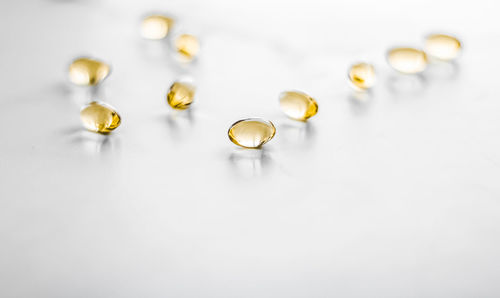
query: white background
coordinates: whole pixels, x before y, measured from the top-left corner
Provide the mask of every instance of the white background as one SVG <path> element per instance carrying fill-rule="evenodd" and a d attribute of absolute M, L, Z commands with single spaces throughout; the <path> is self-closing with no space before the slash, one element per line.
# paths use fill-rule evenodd
<path fill-rule="evenodd" d="M 495 1 L 298 1 L 294 0 L 214 1 L 177 0 L 165 1 L 1 1 L 0 6 L 0 297 L 466 297 L 500 297 L 500 99 L 498 95 L 500 40 L 499 4 Z M 90 99 L 89 90 L 70 85 L 66 69 L 73 58 L 83 55 L 98 57 L 112 64 L 112 74 L 92 97 L 117 107 L 124 123 L 109 138 L 83 131 L 79 117 L 80 106 Z M 422 46 L 423 37 L 430 32 L 454 33 L 463 40 L 464 52 L 456 64 L 432 65 L 422 77 L 404 77 L 393 72 L 385 62 L 385 50 L 396 45 Z M 178 20 L 177 32 L 191 32 L 199 36 L 203 45 L 198 62 L 184 68 L 173 59 L 166 43 L 145 40 L 140 37 L 140 19 L 150 12 L 172 13 Z M 260 116 L 275 122 L 278 135 L 261 150 L 239 150 L 225 135 L 232 122 L 250 116 Z M 317 99 L 320 112 L 305 125 L 286 119 L 278 108 L 278 93 L 290 89 L 303 90 Z M 194 78 L 199 91 L 191 112 L 175 114 L 166 104 L 165 93 L 173 80 L 187 76 Z M 359 60 L 373 62 L 379 77 L 372 95 L 359 99 L 351 91 L 346 80 L 347 66 Z"/>

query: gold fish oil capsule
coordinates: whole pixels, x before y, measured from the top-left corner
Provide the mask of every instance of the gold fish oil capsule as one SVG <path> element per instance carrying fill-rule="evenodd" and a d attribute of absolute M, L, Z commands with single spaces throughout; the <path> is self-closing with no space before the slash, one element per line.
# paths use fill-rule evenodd
<path fill-rule="evenodd" d="M 373 65 L 366 63 L 358 63 L 351 66 L 348 72 L 348 77 L 351 84 L 355 89 L 360 90 L 365 90 L 369 89 L 373 87 L 375 83 L 375 70 Z"/>
<path fill-rule="evenodd" d="M 174 41 L 174 45 L 176 52 L 180 55 L 181 60 L 189 62 L 195 58 L 199 52 L 200 48 L 200 44 L 198 38 L 193 35 L 189 34 L 181 34 L 176 37 Z"/>
<path fill-rule="evenodd" d="M 228 131 L 228 136 L 232 143 L 245 148 L 259 148 L 273 138 L 276 132 L 276 128 L 271 121 L 264 120 L 260 118 L 249 118 L 240 120 L 231 125 Z"/>
<path fill-rule="evenodd" d="M 285 113 L 288 117 L 296 120 L 305 121 L 316 114 L 318 110 L 318 106 L 317 102 L 313 98 L 306 94 L 302 92 L 296 91 L 286 91 L 281 94 L 279 98 L 281 110 Z"/>
<path fill-rule="evenodd" d="M 144 18 L 141 24 L 141 33 L 144 38 L 149 39 L 157 40 L 165 38 L 168 34 L 174 24 L 174 20 L 169 17 L 161 15 L 151 15 Z"/>
<path fill-rule="evenodd" d="M 430 57 L 445 61 L 450 61 L 456 59 L 459 55 L 461 51 L 462 47 L 461 42 L 455 37 L 449 35 L 441 34 L 433 34 L 426 37 L 425 43 L 424 50 Z"/>
<path fill-rule="evenodd" d="M 114 108 L 104 103 L 96 102 L 94 101 L 85 106 L 81 110 L 80 115 L 83 125 L 87 130 L 99 133 L 108 133 L 115 129 L 119 126 L 121 122 L 121 118 Z"/>
<path fill-rule="evenodd" d="M 70 65 L 69 70 L 69 75 L 70 79 L 74 84 L 78 85 L 89 86 L 96 85 L 103 81 L 110 73 L 110 66 L 103 62 L 95 59 L 83 57 L 75 59 Z"/>
<path fill-rule="evenodd" d="M 172 84 L 167 94 L 167 101 L 170 106 L 175 109 L 182 109 L 180 110 L 187 109 L 191 105 L 194 99 L 195 91 L 195 87 L 189 83 L 185 82 L 181 82 L 177 81 Z"/>
<path fill-rule="evenodd" d="M 399 48 L 394 48 L 388 51 L 387 56 L 387 60 L 390 66 L 397 71 L 406 74 L 415 74 L 423 72 L 426 68 L 428 64 L 428 59 L 426 54 L 421 50 L 415 48 L 405 47 L 401 47 Z"/>

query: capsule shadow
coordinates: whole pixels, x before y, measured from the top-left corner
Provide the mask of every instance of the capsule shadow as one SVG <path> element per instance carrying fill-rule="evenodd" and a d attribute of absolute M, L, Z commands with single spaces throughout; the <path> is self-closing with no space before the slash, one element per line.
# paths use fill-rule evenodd
<path fill-rule="evenodd" d="M 290 148 L 291 147 L 295 149 L 303 150 L 307 150 L 311 148 L 315 138 L 316 134 L 316 128 L 312 122 L 308 121 L 296 121 L 291 119 L 287 119 L 287 120 L 279 124 L 276 131 L 279 131 L 279 138 L 284 145 Z"/>
<path fill-rule="evenodd" d="M 353 90 L 348 94 L 347 99 L 351 109 L 351 110 L 354 115 L 361 115 L 367 112 L 369 108 L 372 104 L 374 95 L 373 94 L 372 90 L 361 91 Z"/>
<path fill-rule="evenodd" d="M 177 139 L 182 139 L 184 135 L 189 135 L 188 131 L 192 128 L 195 122 L 194 112 L 192 107 L 185 110 L 175 110 L 171 109 L 164 117 L 164 120 L 168 128 L 169 133 L 172 138 Z"/>
<path fill-rule="evenodd" d="M 456 79 L 459 75 L 461 70 L 459 65 L 456 61 L 452 61 L 448 62 L 446 61 L 432 60 L 424 74 L 425 78 L 433 80 L 452 80 Z"/>
<path fill-rule="evenodd" d="M 273 160 L 270 154 L 266 148 L 263 147 L 255 149 L 236 148 L 228 155 L 227 159 L 229 164 L 234 171 L 236 173 L 241 176 L 258 176 L 266 174 L 272 168 Z"/>
<path fill-rule="evenodd" d="M 389 92 L 395 94 L 417 94 L 422 92 L 425 88 L 427 84 L 426 77 L 422 74 L 393 74 L 388 76 L 386 81 L 386 85 Z"/>
<path fill-rule="evenodd" d="M 103 101 L 104 93 L 104 88 L 100 85 L 90 86 L 86 86 L 66 85 L 66 87 L 60 87 L 65 88 L 63 92 L 65 92 L 68 97 L 78 106 L 81 107 L 93 101 Z"/>
<path fill-rule="evenodd" d="M 119 142 L 118 138 L 111 133 L 101 134 L 103 133 L 96 133 L 79 128 L 69 128 L 71 129 L 64 130 L 63 134 L 67 135 L 70 141 L 69 142 L 76 147 L 81 148 L 85 151 L 92 153 L 104 153 L 119 150 Z"/>

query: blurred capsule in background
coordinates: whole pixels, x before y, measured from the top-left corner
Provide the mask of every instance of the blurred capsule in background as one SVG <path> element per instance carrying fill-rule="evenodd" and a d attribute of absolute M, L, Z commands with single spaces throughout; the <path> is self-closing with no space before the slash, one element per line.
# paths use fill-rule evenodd
<path fill-rule="evenodd" d="M 248 118 L 246 119 L 240 120 L 231 125 L 228 131 L 228 136 L 231 141 L 235 144 L 242 147 L 254 149 L 259 148 L 273 138 L 276 132 L 276 129 L 272 122 L 259 118 Z"/>
<path fill-rule="evenodd" d="M 427 55 L 432 58 L 445 61 L 450 61 L 456 59 L 459 55 L 461 51 L 462 47 L 461 42 L 455 37 L 449 35 L 441 34 L 432 34 L 427 36 L 425 42 L 424 49 Z"/>
<path fill-rule="evenodd" d="M 176 36 L 174 40 L 174 47 L 181 61 L 185 62 L 189 62 L 193 60 L 198 54 L 200 49 L 200 44 L 198 39 L 196 36 L 189 34 L 181 34 Z"/>
<path fill-rule="evenodd" d="M 375 83 L 375 70 L 373 65 L 366 63 L 358 63 L 351 66 L 348 73 L 348 77 L 352 87 L 357 91 L 361 90 L 365 90 L 369 89 L 373 87 Z"/>
<path fill-rule="evenodd" d="M 118 127 L 121 122 L 121 118 L 114 108 L 104 103 L 93 101 L 81 109 L 80 115 L 83 126 L 88 130 L 93 132 L 102 133 L 108 133 L 112 131 Z"/>
<path fill-rule="evenodd" d="M 167 94 L 167 102 L 172 108 L 177 109 L 183 110 L 188 108 L 192 103 L 194 99 L 195 92 L 195 88 L 192 84 L 185 82 L 175 81 L 171 86 Z"/>
<path fill-rule="evenodd" d="M 157 40 L 165 38 L 168 34 L 174 24 L 174 20 L 172 18 L 162 15 L 151 15 L 144 18 L 141 25 L 141 33 L 144 38 L 148 39 Z"/>
<path fill-rule="evenodd" d="M 399 47 L 390 49 L 387 53 L 387 60 L 390 66 L 397 71 L 406 74 L 417 74 L 423 72 L 426 68 L 428 64 L 428 59 L 426 53 L 421 50 L 415 48 L 407 47 Z"/>
<path fill-rule="evenodd" d="M 84 57 L 75 59 L 70 65 L 69 70 L 69 75 L 71 82 L 77 85 L 86 86 L 91 86 L 96 85 L 103 81 L 110 73 L 110 66 L 104 62 L 91 58 Z"/>
<path fill-rule="evenodd" d="M 313 116 L 317 113 L 318 109 L 318 105 L 315 99 L 304 93 L 299 91 L 286 91 L 281 93 L 279 99 L 280 103 L 280 107 L 284 114 L 293 119 L 301 121 L 305 121 Z"/>

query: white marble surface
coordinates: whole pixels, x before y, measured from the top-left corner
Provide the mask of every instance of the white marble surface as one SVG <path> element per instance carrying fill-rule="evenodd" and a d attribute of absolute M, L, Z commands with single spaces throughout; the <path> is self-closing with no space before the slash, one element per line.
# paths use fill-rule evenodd
<path fill-rule="evenodd" d="M 500 39 L 499 4 L 495 1 L 327 1 L 315 0 L 197 1 L 193 0 L 151 1 L 1 1 L 0 12 L 0 297 L 425 297 L 500 297 L 500 101 L 498 90 Z M 88 97 L 87 90 L 70 85 L 65 71 L 72 57 L 90 55 L 109 61 L 114 69 L 94 98 L 113 104 L 123 116 L 123 125 L 107 138 L 82 131 L 78 108 Z M 434 65 L 420 78 L 404 78 L 392 72 L 385 63 L 385 49 L 400 44 L 420 45 L 425 34 L 435 31 L 455 32 L 464 42 L 464 53 L 456 65 Z M 177 16 L 181 29 L 201 36 L 202 56 L 192 68 L 178 67 L 164 43 L 143 40 L 139 34 L 140 18 L 151 11 L 164 11 Z M 230 123 L 250 115 L 271 119 L 277 127 L 277 136 L 261 151 L 238 150 L 225 135 Z M 319 112 L 306 127 L 285 118 L 278 109 L 278 94 L 285 89 L 305 90 L 318 100 Z M 354 99 L 345 79 L 348 65 L 359 60 L 373 61 L 380 77 L 371 97 L 363 101 Z M 191 113 L 172 113 L 165 101 L 165 93 L 171 81 L 184 75 L 195 78 L 199 93 Z"/>

